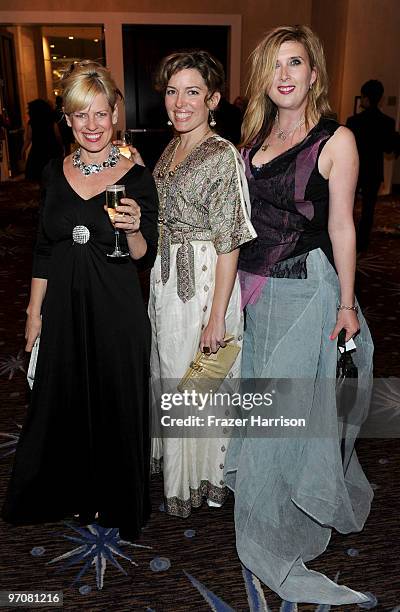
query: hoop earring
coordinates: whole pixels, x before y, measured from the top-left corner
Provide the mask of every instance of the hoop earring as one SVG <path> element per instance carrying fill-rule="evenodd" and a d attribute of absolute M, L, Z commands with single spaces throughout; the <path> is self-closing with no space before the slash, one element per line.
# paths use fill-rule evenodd
<path fill-rule="evenodd" d="M 171 121 L 169 120 L 168 119 L 167 124 L 168 126 L 172 126 L 173 125 Z"/>
<path fill-rule="evenodd" d="M 216 126 L 216 122 L 213 109 L 212 111 L 211 109 L 209 112 L 209 120 L 210 118 L 209 124 L 211 127 L 215 127 Z"/>

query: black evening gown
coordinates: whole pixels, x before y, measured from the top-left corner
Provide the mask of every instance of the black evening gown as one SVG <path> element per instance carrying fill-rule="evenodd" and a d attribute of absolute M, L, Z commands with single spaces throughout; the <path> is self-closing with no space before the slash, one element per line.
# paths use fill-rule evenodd
<path fill-rule="evenodd" d="M 35 252 L 33 277 L 49 279 L 42 309 L 42 332 L 30 407 L 17 450 L 12 474 L 3 511 L 3 518 L 10 523 L 21 524 L 54 521 L 77 512 L 85 523 L 94 521 L 95 512 L 99 513 L 98 523 L 106 527 L 119 527 L 121 538 L 131 540 L 136 537 L 150 514 L 149 489 L 149 460 L 148 395 L 150 340 L 150 325 L 141 292 L 136 263 L 129 257 L 117 260 L 107 257 L 115 245 L 113 228 L 104 209 L 105 192 L 84 201 L 71 187 L 64 176 L 62 160 L 52 160 L 44 171 L 44 190 L 39 231 Z M 148 243 L 148 250 L 139 265 L 152 266 L 157 246 L 157 194 L 151 174 L 146 168 L 135 165 L 118 182 L 125 185 L 127 197 L 133 197 L 141 207 L 141 230 Z M 84 244 L 73 241 L 72 233 L 75 226 L 85 226 L 90 232 L 89 240 Z M 121 244 L 126 247 L 126 237 L 121 231 Z"/>

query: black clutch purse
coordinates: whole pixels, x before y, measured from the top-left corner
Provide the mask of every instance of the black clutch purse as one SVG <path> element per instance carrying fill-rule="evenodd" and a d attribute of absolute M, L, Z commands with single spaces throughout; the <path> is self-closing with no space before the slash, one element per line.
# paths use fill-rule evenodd
<path fill-rule="evenodd" d="M 338 357 L 336 375 L 337 380 L 336 387 L 336 396 L 338 416 L 346 421 L 354 405 L 357 394 L 357 387 L 358 371 L 357 367 L 354 363 L 351 352 L 347 351 L 345 339 L 346 331 L 342 329 L 338 337 L 337 348 L 338 346 Z M 339 348 L 343 349 L 342 353 Z"/>

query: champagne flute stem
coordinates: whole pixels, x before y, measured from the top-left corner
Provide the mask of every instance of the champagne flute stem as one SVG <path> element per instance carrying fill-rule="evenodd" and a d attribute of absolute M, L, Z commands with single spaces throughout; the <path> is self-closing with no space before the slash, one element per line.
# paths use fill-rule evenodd
<path fill-rule="evenodd" d="M 115 249 L 117 252 L 121 252 L 119 238 L 120 234 L 118 229 L 115 229 Z"/>

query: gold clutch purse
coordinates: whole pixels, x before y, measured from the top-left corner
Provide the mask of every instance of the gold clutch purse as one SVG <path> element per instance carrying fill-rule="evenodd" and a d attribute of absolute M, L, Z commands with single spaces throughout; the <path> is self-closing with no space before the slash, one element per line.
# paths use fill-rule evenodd
<path fill-rule="evenodd" d="M 228 336 L 223 339 L 227 343 L 225 347 L 220 347 L 217 353 L 205 354 L 199 350 L 177 387 L 178 391 L 182 393 L 186 390 L 200 393 L 204 393 L 212 391 L 216 392 L 232 367 L 240 351 L 240 346 L 230 343 L 234 336 Z"/>

